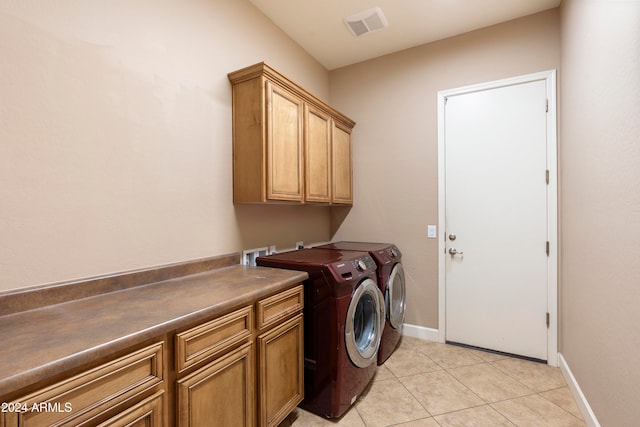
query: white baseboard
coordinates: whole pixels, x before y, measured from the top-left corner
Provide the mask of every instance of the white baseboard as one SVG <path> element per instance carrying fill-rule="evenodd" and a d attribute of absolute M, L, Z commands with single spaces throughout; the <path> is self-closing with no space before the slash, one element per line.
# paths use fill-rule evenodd
<path fill-rule="evenodd" d="M 438 336 L 438 330 L 415 325 L 407 324 L 405 323 L 403 326 L 402 335 L 405 336 L 423 339 L 437 342 L 439 337 Z"/>
<path fill-rule="evenodd" d="M 587 426 L 592 427 L 601 427 L 587 400 L 581 390 L 566 361 L 561 353 L 558 353 L 559 367 L 568 385 L 568 387 L 572 394 Z"/>

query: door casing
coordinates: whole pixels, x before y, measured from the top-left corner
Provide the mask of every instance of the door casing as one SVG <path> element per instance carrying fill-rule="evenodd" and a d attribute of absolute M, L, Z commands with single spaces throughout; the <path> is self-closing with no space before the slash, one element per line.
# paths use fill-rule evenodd
<path fill-rule="evenodd" d="M 438 235 L 439 269 L 439 316 L 438 339 L 441 343 L 446 341 L 446 263 L 445 196 L 445 114 L 444 116 L 446 98 L 450 96 L 498 88 L 506 86 L 544 80 L 546 84 L 548 105 L 547 124 L 547 168 L 549 172 L 549 181 L 547 191 L 548 236 L 549 246 L 547 286 L 549 321 L 549 326 L 547 332 L 547 363 L 552 366 L 558 366 L 558 242 L 557 221 L 558 215 L 557 130 L 556 95 L 556 70 L 551 70 L 452 89 L 438 92 L 438 215 L 439 231 Z"/>

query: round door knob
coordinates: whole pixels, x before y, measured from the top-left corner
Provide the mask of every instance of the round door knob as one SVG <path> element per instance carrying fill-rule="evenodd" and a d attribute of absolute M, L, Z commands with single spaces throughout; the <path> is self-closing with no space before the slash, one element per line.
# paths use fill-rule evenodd
<path fill-rule="evenodd" d="M 451 241 L 455 241 L 457 237 L 455 234 L 451 233 L 449 236 L 449 238 Z"/>

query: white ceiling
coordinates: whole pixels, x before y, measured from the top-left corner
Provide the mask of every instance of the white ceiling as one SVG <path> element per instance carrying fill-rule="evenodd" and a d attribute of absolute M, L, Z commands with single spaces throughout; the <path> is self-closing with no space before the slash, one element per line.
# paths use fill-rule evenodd
<path fill-rule="evenodd" d="M 557 7 L 561 0 L 249 0 L 279 27 L 329 70 L 355 63 L 405 49 Z M 390 25 L 382 30 L 355 37 L 348 29 L 344 22 L 344 18 L 369 9 L 380 6 Z"/>

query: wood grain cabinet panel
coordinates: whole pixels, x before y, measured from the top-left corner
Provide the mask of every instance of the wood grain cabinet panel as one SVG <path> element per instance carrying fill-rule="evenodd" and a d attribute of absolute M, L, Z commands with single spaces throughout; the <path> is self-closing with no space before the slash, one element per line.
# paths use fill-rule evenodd
<path fill-rule="evenodd" d="M 352 205 L 350 133 L 356 123 L 266 64 L 260 63 L 228 74 L 233 87 L 233 141 L 234 203 L 303 203 Z M 349 149 L 347 153 L 344 143 L 348 140 Z M 334 190 L 340 191 L 337 195 L 332 194 Z M 344 153 L 349 158 L 341 158 Z"/>
<path fill-rule="evenodd" d="M 219 427 L 231 426 L 246 427 L 253 427 L 255 418 L 255 404 L 254 400 L 255 388 L 255 369 L 253 343 L 248 343 L 178 381 L 178 427 L 200 427 L 204 426 Z"/>
<path fill-rule="evenodd" d="M 277 285 L 278 293 L 264 292 L 256 284 L 251 292 L 241 290 L 236 304 L 228 302 L 224 311 L 218 310 L 208 318 L 197 317 L 202 323 L 180 323 L 153 339 L 145 338 L 111 357 L 104 353 L 86 365 L 59 372 L 55 376 L 19 390 L 2 390 L 7 399 L 0 414 L 0 427 L 56 427 L 60 426 L 137 427 L 185 426 L 194 427 L 237 427 L 275 426 L 284 419 L 303 398 L 303 375 L 304 353 L 302 312 L 304 304 L 303 285 L 290 283 Z"/>
<path fill-rule="evenodd" d="M 304 368 L 303 319 L 301 313 L 294 318 L 272 329 L 258 337 L 258 343 L 259 363 L 258 367 L 259 401 L 259 425 L 267 427 L 277 426 L 302 400 L 304 396 L 304 381 L 303 372 Z"/>
<path fill-rule="evenodd" d="M 332 182 L 333 186 L 332 191 L 332 204 L 352 205 L 353 201 L 352 168 L 351 129 L 334 123 L 333 130 L 333 140 Z"/>
<path fill-rule="evenodd" d="M 332 167 L 331 138 L 332 122 L 329 115 L 312 106 L 306 105 L 305 108 L 305 172 L 305 200 L 308 202 L 331 203 L 331 177 Z"/>
<path fill-rule="evenodd" d="M 95 425 L 96 420 L 110 411 L 116 411 L 123 408 L 136 397 L 162 383 L 164 379 L 163 352 L 165 343 L 159 342 L 82 373 L 16 400 L 28 408 L 24 412 L 6 414 L 6 427 L 75 426 Z"/>
<path fill-rule="evenodd" d="M 177 368 L 178 372 L 183 372 L 187 369 L 219 354 L 248 339 L 253 334 L 253 306 L 248 306 L 229 314 L 176 334 L 175 347 Z"/>
<path fill-rule="evenodd" d="M 255 302 L 256 322 L 255 334 L 251 334 L 251 340 L 237 348 L 228 345 L 208 353 L 216 356 L 206 358 L 206 364 L 188 375 L 178 373 L 177 388 L 177 420 L 179 426 L 197 427 L 202 426 L 254 426 L 255 422 L 260 427 L 275 426 L 285 418 L 303 398 L 304 387 L 303 374 L 304 355 L 302 311 L 304 306 L 302 285 L 298 285 Z M 248 324 L 252 318 L 253 306 L 249 306 L 176 335 L 176 354 L 187 354 L 177 347 L 187 337 L 202 336 L 203 332 L 210 337 L 220 335 L 213 333 L 228 328 L 231 333 L 224 333 L 220 336 L 235 336 L 246 337 L 245 331 L 253 331 Z M 259 354 L 256 362 L 255 354 L 257 350 Z"/>
<path fill-rule="evenodd" d="M 120 414 L 98 425 L 97 427 L 161 427 L 165 426 L 163 409 L 165 397 L 163 389 L 152 396 L 131 407 Z"/>
<path fill-rule="evenodd" d="M 289 91 L 270 82 L 266 82 L 267 100 L 267 140 L 266 144 L 268 153 L 267 158 L 267 200 L 274 200 L 303 202 L 303 165 L 302 161 L 303 139 L 303 104 L 302 100 Z"/>
<path fill-rule="evenodd" d="M 300 285 L 286 291 L 281 292 L 271 297 L 263 299 L 257 302 L 257 326 L 258 330 L 263 330 L 276 324 L 295 314 L 301 312 L 304 304 L 303 299 L 304 287 Z"/>
<path fill-rule="evenodd" d="M 259 77 L 236 84 L 233 89 L 233 151 L 234 203 L 282 202 L 303 203 L 303 131 L 304 107 L 303 100 L 285 87 Z"/>

